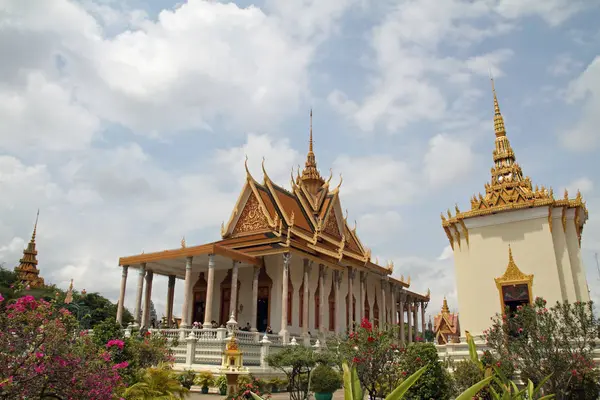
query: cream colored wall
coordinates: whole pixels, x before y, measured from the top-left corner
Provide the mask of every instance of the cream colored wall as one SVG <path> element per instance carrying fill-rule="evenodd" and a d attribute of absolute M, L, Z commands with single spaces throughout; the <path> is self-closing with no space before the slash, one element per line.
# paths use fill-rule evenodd
<path fill-rule="evenodd" d="M 576 296 L 578 301 L 589 301 L 590 299 L 585 270 L 582 263 L 579 243 L 575 223 L 575 209 L 569 209 L 567 212 L 567 219 L 566 240 L 570 261 L 571 263 L 572 277 L 575 287 Z"/>
<path fill-rule="evenodd" d="M 511 244 L 515 263 L 524 274 L 534 274 L 532 295 L 543 297 L 550 303 L 561 300 L 561 289 L 552 236 L 550 232 L 547 215 L 548 210 L 528 209 L 466 220 L 469 237 L 469 246 L 466 242 L 466 238 L 462 235 L 460 247 L 456 242 L 454 248 L 461 327 L 475 335 L 480 334 L 491 325 L 490 317 L 501 311 L 500 297 L 494 279 L 504 273 L 508 264 L 508 245 Z M 511 214 L 512 219 L 522 219 L 507 223 L 506 214 Z"/>
<path fill-rule="evenodd" d="M 573 277 L 570 260 L 565 231 L 563 228 L 562 219 L 562 208 L 554 208 L 552 212 L 553 224 L 552 235 L 554 246 L 555 256 L 557 261 L 557 265 L 561 286 L 561 296 L 563 300 L 567 300 L 573 302 L 577 300 L 575 286 L 573 281 Z"/>

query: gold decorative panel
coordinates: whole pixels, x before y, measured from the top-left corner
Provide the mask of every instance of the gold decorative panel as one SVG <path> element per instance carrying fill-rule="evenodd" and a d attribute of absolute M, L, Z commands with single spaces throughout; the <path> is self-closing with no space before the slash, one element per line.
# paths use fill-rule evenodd
<path fill-rule="evenodd" d="M 255 196 L 251 194 L 247 201 L 235 227 L 233 231 L 233 235 L 237 234 L 262 230 L 270 228 Z"/>

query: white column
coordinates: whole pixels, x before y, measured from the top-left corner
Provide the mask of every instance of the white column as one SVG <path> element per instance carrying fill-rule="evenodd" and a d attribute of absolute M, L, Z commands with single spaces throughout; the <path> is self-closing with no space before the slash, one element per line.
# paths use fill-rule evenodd
<path fill-rule="evenodd" d="M 354 292 L 353 294 L 354 288 L 354 279 L 357 271 L 351 268 L 350 267 L 348 275 L 348 319 L 347 323 L 349 332 L 354 332 L 354 324 L 355 322 L 353 316 L 354 316 L 355 308 L 353 300 Z"/>
<path fill-rule="evenodd" d="M 344 326 L 340 323 L 342 319 L 340 315 L 341 315 L 340 311 L 341 307 L 340 308 L 341 302 L 341 284 L 343 277 L 343 271 L 335 271 L 334 275 L 335 283 L 334 289 L 335 291 L 335 321 L 334 319 L 335 326 L 334 326 L 336 335 L 344 332 L 342 328 Z"/>
<path fill-rule="evenodd" d="M 176 279 L 175 275 L 170 275 L 168 281 L 167 302 L 166 309 L 167 327 L 169 328 L 172 326 L 173 314 L 174 292 L 175 284 L 175 279 Z"/>
<path fill-rule="evenodd" d="M 319 311 L 318 309 L 319 315 L 319 330 L 322 336 L 326 333 L 327 324 L 325 320 L 325 306 L 326 304 L 325 293 L 326 269 L 324 265 L 320 264 L 319 267 Z"/>
<path fill-rule="evenodd" d="M 147 264 L 143 263 L 140 265 L 139 272 L 137 289 L 136 298 L 136 304 L 134 312 L 134 317 L 135 325 L 139 327 L 141 322 L 142 310 L 142 300 L 144 280 L 145 275 L 146 271 L 146 265 Z"/>
<path fill-rule="evenodd" d="M 281 328 L 279 334 L 284 339 L 282 339 L 284 343 L 287 343 L 287 338 L 288 334 L 287 327 L 287 315 L 288 309 L 287 305 L 288 301 L 288 293 L 289 271 L 289 267 L 291 256 L 290 252 L 283 255 L 283 264 L 282 287 L 282 293 L 281 316 Z"/>
<path fill-rule="evenodd" d="M 366 317 L 364 313 L 364 306 L 366 299 L 366 287 L 367 273 L 365 272 L 361 272 L 360 275 L 360 299 L 359 314 L 358 312 L 359 318 L 359 323 L 362 323 L 362 320 Z"/>
<path fill-rule="evenodd" d="M 193 303 L 192 295 L 191 290 L 193 284 L 192 279 L 192 257 L 187 257 L 186 260 L 185 278 L 184 285 L 184 296 L 182 308 L 182 314 L 180 326 L 182 328 L 187 328 L 191 325 L 190 316 L 190 309 L 192 309 L 189 303 Z"/>
<path fill-rule="evenodd" d="M 419 330 L 418 317 L 418 313 L 419 303 L 415 300 L 413 304 L 414 305 L 413 312 L 413 320 L 414 330 L 414 334 L 415 340 L 419 335 Z"/>
<path fill-rule="evenodd" d="M 382 305 L 380 311 L 380 327 L 382 327 L 386 326 L 387 314 L 386 290 L 386 288 L 387 284 L 388 286 L 388 281 L 386 276 L 381 282 L 381 301 Z"/>
<path fill-rule="evenodd" d="M 143 318 L 142 325 L 146 329 L 150 328 L 150 319 L 151 297 L 152 288 L 153 274 L 153 270 L 148 270 L 146 274 L 146 282 L 144 302 Z"/>
<path fill-rule="evenodd" d="M 399 327 L 400 335 L 400 341 L 403 345 L 406 343 L 405 336 L 405 329 L 404 325 L 405 323 L 404 319 L 405 313 L 405 296 L 402 292 L 400 295 L 399 302 L 399 321 L 400 329 Z"/>
<path fill-rule="evenodd" d="M 237 315 L 237 309 L 238 309 L 237 305 L 238 283 L 238 272 L 239 262 L 233 260 L 232 271 L 231 293 L 230 300 L 231 298 L 230 305 L 230 315 L 233 314 L 235 319 L 238 320 Z"/>
<path fill-rule="evenodd" d="M 304 259 L 303 280 L 303 320 L 302 333 L 304 337 L 308 337 L 309 327 L 309 305 L 310 285 L 309 276 L 311 268 L 312 263 L 309 259 Z"/>
<path fill-rule="evenodd" d="M 421 319 L 422 333 L 422 337 L 424 341 L 425 339 L 426 324 L 425 319 L 425 312 L 426 304 L 425 302 L 421 302 Z"/>
<path fill-rule="evenodd" d="M 124 301 L 126 288 L 126 284 L 128 273 L 128 265 L 122 265 L 122 276 L 119 299 L 117 307 L 116 321 L 120 324 L 122 323 L 123 312 L 124 308 Z"/>
<path fill-rule="evenodd" d="M 253 298 L 252 306 L 251 327 L 251 331 L 256 332 L 258 327 L 256 326 L 257 320 L 257 313 L 258 291 L 258 282 L 260 271 L 260 267 L 255 266 L 254 269 L 252 289 L 252 300 Z"/>
<path fill-rule="evenodd" d="M 397 324 L 398 317 L 397 312 L 397 308 L 395 287 L 390 283 L 390 287 L 391 307 L 391 321 L 390 321 L 393 326 L 396 326 Z"/>
<path fill-rule="evenodd" d="M 207 287 L 205 305 L 206 305 L 205 312 L 205 319 L 203 324 L 204 328 L 212 328 L 212 310 L 213 306 L 214 278 L 214 273 L 215 263 L 214 254 L 209 254 L 208 259 Z"/>
<path fill-rule="evenodd" d="M 412 298 L 408 297 L 406 303 L 407 307 L 407 318 L 408 338 L 408 343 L 412 343 L 413 339 L 413 327 L 411 322 L 412 314 Z"/>

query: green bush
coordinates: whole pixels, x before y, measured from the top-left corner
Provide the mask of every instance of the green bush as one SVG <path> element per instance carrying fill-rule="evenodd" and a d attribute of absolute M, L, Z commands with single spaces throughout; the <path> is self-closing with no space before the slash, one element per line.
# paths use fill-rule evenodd
<path fill-rule="evenodd" d="M 209 371 L 202 371 L 195 377 L 194 382 L 197 385 L 204 388 L 213 386 L 215 382 L 215 380 L 213 374 Z"/>
<path fill-rule="evenodd" d="M 316 393 L 333 393 L 341 387 L 342 382 L 340 374 L 332 368 L 328 366 L 321 364 L 314 369 L 311 374 L 311 385 L 310 389 Z"/>
<path fill-rule="evenodd" d="M 477 364 L 476 364 L 470 360 L 462 360 L 456 364 L 453 376 L 457 390 L 461 392 L 465 390 L 481 380 L 484 376 L 483 372 L 480 369 Z"/>
<path fill-rule="evenodd" d="M 103 321 L 99 323 L 94 327 L 92 339 L 97 345 L 102 347 L 106 345 L 109 340 L 116 339 L 124 339 L 124 334 L 121 325 L 113 318 L 108 318 Z"/>
<path fill-rule="evenodd" d="M 450 399 L 453 394 L 453 384 L 451 375 L 445 369 L 439 360 L 437 350 L 432 343 L 411 343 L 407 348 L 400 364 L 403 371 L 402 374 L 408 377 L 421 368 L 427 365 L 427 369 L 415 384 L 411 388 L 406 395 L 405 399 L 418 400 L 427 400 L 431 399 L 440 400 Z"/>
<path fill-rule="evenodd" d="M 219 376 L 215 381 L 215 385 L 218 389 L 221 395 L 223 395 L 227 394 L 227 388 L 228 388 L 226 376 L 224 375 L 219 375 Z"/>
<path fill-rule="evenodd" d="M 192 385 L 193 385 L 195 380 L 196 374 L 195 372 L 191 370 L 187 370 L 187 371 L 177 375 L 177 379 L 180 383 L 181 385 L 187 389 L 190 389 Z"/>

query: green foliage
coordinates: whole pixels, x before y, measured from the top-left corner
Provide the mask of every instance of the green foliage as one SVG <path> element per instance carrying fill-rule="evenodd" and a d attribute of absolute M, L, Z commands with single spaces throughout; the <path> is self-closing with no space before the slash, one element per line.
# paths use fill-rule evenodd
<path fill-rule="evenodd" d="M 120 396 L 126 400 L 147 400 L 162 399 L 167 400 L 184 399 L 189 391 L 180 384 L 172 370 L 166 365 L 161 365 L 157 367 L 145 369 L 141 375 L 140 380 L 127 388 Z"/>
<path fill-rule="evenodd" d="M 177 379 L 180 383 L 181 385 L 187 389 L 190 389 L 194 383 L 196 375 L 196 373 L 192 370 L 187 370 L 177 375 Z"/>
<path fill-rule="evenodd" d="M 210 387 L 214 385 L 215 381 L 214 375 L 209 371 L 202 371 L 195 377 L 194 382 L 197 385 L 203 387 Z"/>
<path fill-rule="evenodd" d="M 548 309 L 544 299 L 536 298 L 533 304 L 519 307 L 515 313 L 495 316 L 491 329 L 485 333 L 488 344 L 501 358 L 511 360 L 520 371 L 522 380 L 529 380 L 539 385 L 545 377 L 551 376 L 544 384 L 543 391 L 556 393 L 558 399 L 596 399 L 600 394 L 600 372 L 593 365 L 593 350 L 598 337 L 600 323 L 593 311 L 593 303 L 559 303 Z"/>
<path fill-rule="evenodd" d="M 291 400 L 305 400 L 308 396 L 310 374 L 318 363 L 329 365 L 332 361 L 329 355 L 316 352 L 303 346 L 289 346 L 276 353 L 268 356 L 267 361 L 270 366 L 283 372 L 287 377 L 289 382 L 290 396 Z"/>
<path fill-rule="evenodd" d="M 484 374 L 477 364 L 470 360 L 462 360 L 456 364 L 453 374 L 454 381 L 456 386 L 457 390 L 461 392 L 467 389 L 477 383 L 484 378 Z"/>
<path fill-rule="evenodd" d="M 427 399 L 434 399 L 438 400 L 449 399 L 453 394 L 453 386 L 452 379 L 439 360 L 437 350 L 433 344 L 429 343 L 411 343 L 406 349 L 404 356 L 401 361 L 401 368 L 408 375 L 412 374 L 423 367 L 427 367 L 422 377 L 410 390 L 405 398 L 418 400 Z"/>
<path fill-rule="evenodd" d="M 219 375 L 217 379 L 216 377 L 215 384 L 216 388 L 217 387 L 219 391 L 222 395 L 226 394 L 228 385 L 227 384 L 227 379 L 225 375 Z"/>
<path fill-rule="evenodd" d="M 158 335 L 134 335 L 123 340 L 125 344 L 123 349 L 118 351 L 116 355 L 116 360 L 120 362 L 127 361 L 129 365 L 121 373 L 125 381 L 130 385 L 143 378 L 144 370 L 148 368 L 167 363 L 172 362 L 171 350 L 166 338 Z"/>
<path fill-rule="evenodd" d="M 93 331 L 93 341 L 100 346 L 105 346 L 109 340 L 116 339 L 124 339 L 124 334 L 122 328 L 113 318 L 109 318 L 97 324 Z"/>
<path fill-rule="evenodd" d="M 339 373 L 329 366 L 320 364 L 313 371 L 311 375 L 311 385 L 310 389 L 314 392 L 319 393 L 332 393 L 341 387 L 342 380 Z"/>
<path fill-rule="evenodd" d="M 356 369 L 354 366 L 350 368 L 347 363 L 343 363 L 343 370 L 344 394 L 344 400 L 362 400 L 363 396 L 363 393 L 358 375 Z M 385 398 L 385 400 L 403 400 L 407 392 L 417 381 L 425 371 L 427 367 L 423 367 L 407 378 L 390 393 Z"/>

